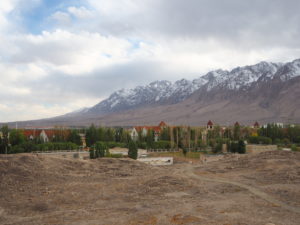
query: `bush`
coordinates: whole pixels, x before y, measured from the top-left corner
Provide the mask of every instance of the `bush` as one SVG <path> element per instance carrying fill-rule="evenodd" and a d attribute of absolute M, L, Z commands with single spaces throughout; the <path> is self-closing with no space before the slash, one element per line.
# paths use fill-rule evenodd
<path fill-rule="evenodd" d="M 245 144 L 243 140 L 239 140 L 238 145 L 238 153 L 241 154 L 245 154 L 246 150 L 246 148 Z"/>
<path fill-rule="evenodd" d="M 141 149 L 147 149 L 147 143 L 145 142 L 137 142 L 137 147 Z"/>
<path fill-rule="evenodd" d="M 114 147 L 126 148 L 127 146 L 127 144 L 126 143 L 116 142 L 104 142 L 108 147 L 109 148 L 116 148 Z"/>
<path fill-rule="evenodd" d="M 108 147 L 105 142 L 96 142 L 95 147 L 95 158 L 104 157 L 106 157 L 104 156 L 109 154 L 109 152 Z"/>
<path fill-rule="evenodd" d="M 291 148 L 292 151 L 298 151 L 298 149 L 296 145 L 292 145 Z"/>
<path fill-rule="evenodd" d="M 129 144 L 128 149 L 128 157 L 133 159 L 137 159 L 138 154 L 138 150 L 135 142 L 131 141 Z"/>
<path fill-rule="evenodd" d="M 121 158 L 124 156 L 121 154 L 110 154 L 106 157 L 115 158 Z"/>
<path fill-rule="evenodd" d="M 272 139 L 267 137 L 259 136 L 251 136 L 253 137 L 249 137 L 248 141 L 250 142 L 248 143 L 255 144 L 263 144 L 267 145 L 272 144 Z"/>
<path fill-rule="evenodd" d="M 94 159 L 95 157 L 95 152 L 94 147 L 91 147 L 89 151 L 90 159 Z"/>
<path fill-rule="evenodd" d="M 10 153 L 24 153 L 38 151 L 48 151 L 67 150 L 73 150 L 78 148 L 79 147 L 75 144 L 70 142 L 60 143 L 50 143 L 52 142 L 40 144 L 35 144 L 31 142 L 26 142 L 21 144 L 13 146 L 11 149 Z"/>
<path fill-rule="evenodd" d="M 170 149 L 171 147 L 171 142 L 169 141 L 156 141 L 158 142 L 153 142 L 151 148 L 156 149 Z M 175 146 L 175 143 L 173 143 L 173 146 Z"/>

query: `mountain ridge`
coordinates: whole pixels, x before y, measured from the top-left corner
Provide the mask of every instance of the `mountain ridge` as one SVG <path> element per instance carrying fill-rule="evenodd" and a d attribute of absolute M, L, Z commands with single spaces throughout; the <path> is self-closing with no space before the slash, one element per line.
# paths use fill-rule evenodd
<path fill-rule="evenodd" d="M 254 65 L 234 68 L 230 71 L 220 69 L 208 72 L 208 73 L 196 79 L 192 80 L 182 79 L 174 82 L 174 83 L 164 80 L 151 82 L 150 84 L 143 86 L 138 86 L 132 89 L 122 89 L 113 93 L 106 99 L 100 102 L 94 106 L 88 109 L 84 112 L 88 115 L 104 115 L 106 114 L 120 112 L 141 107 L 148 105 L 175 104 L 183 101 L 189 97 L 199 89 L 204 88 L 209 92 L 216 88 L 223 88 L 231 90 L 247 89 L 257 81 L 265 82 L 278 77 L 283 81 L 286 81 L 296 76 L 300 75 L 300 59 L 297 59 L 288 63 L 271 63 L 263 61 Z"/>
<path fill-rule="evenodd" d="M 138 86 L 132 89 L 122 89 L 112 93 L 109 97 L 90 108 L 84 108 L 64 115 L 46 119 L 31 121 L 18 122 L 18 127 L 35 126 L 53 126 L 57 125 L 70 126 L 86 126 L 92 123 L 104 126 L 130 126 L 152 124 L 156 124 L 162 120 L 174 125 L 205 125 L 208 120 L 212 120 L 216 123 L 223 125 L 230 125 L 237 121 L 241 124 L 252 125 L 256 121 L 262 124 L 271 122 L 296 123 L 300 123 L 300 58 L 287 63 L 277 63 L 261 62 L 251 66 L 237 67 L 229 71 L 219 69 L 211 71 L 196 79 L 192 80 L 182 79 L 174 82 L 166 81 L 156 81 L 144 86 Z"/>

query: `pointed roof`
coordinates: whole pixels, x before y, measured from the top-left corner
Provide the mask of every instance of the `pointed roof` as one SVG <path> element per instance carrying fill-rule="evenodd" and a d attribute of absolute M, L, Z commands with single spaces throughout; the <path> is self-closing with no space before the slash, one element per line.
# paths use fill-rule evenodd
<path fill-rule="evenodd" d="M 166 127 L 168 125 L 163 121 L 161 121 L 158 126 L 161 127 Z"/>
<path fill-rule="evenodd" d="M 210 119 L 207 124 L 207 126 L 213 126 L 213 123 Z"/>
<path fill-rule="evenodd" d="M 258 122 L 257 121 L 254 123 L 254 127 L 259 127 L 260 126 Z"/>
<path fill-rule="evenodd" d="M 35 137 L 33 138 L 40 136 L 40 135 L 42 131 L 43 130 L 38 130 L 32 129 L 34 130 L 23 130 L 23 133 L 26 138 L 30 138 L 30 136 Z"/>
<path fill-rule="evenodd" d="M 235 122 L 234 126 L 239 126 L 241 125 L 237 122 Z"/>

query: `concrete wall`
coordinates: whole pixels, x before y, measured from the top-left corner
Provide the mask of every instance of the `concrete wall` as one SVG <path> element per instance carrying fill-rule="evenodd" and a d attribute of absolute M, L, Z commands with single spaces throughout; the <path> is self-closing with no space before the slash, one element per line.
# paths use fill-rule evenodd
<path fill-rule="evenodd" d="M 278 150 L 278 149 L 277 145 L 246 145 L 246 152 L 249 153 L 258 153 L 267 151 L 271 151 Z"/>
<path fill-rule="evenodd" d="M 162 166 L 163 165 L 172 165 L 173 163 L 173 157 L 150 157 L 148 158 L 141 158 L 137 159 L 138 161 L 146 163 L 152 165 Z"/>

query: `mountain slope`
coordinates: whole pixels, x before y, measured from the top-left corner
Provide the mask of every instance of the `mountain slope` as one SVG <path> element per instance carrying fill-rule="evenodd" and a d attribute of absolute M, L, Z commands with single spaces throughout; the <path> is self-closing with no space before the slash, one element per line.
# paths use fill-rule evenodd
<path fill-rule="evenodd" d="M 192 81 L 184 79 L 172 83 L 168 81 L 156 81 L 144 86 L 139 86 L 133 89 L 127 90 L 123 89 L 114 93 L 107 99 L 90 108 L 86 113 L 89 115 L 103 115 L 111 113 L 120 112 L 127 110 L 140 108 L 151 105 L 155 106 L 160 105 L 175 104 L 183 101 L 200 89 L 204 89 L 208 93 L 217 88 L 219 89 L 234 90 L 245 90 L 258 81 L 265 82 L 279 77 L 282 81 L 286 81 L 300 74 L 300 65 L 300 60 L 296 60 L 286 64 L 279 64 L 262 62 L 252 66 L 239 67 L 230 71 L 218 70 L 210 72 L 199 78 Z"/>
<path fill-rule="evenodd" d="M 252 66 L 238 67 L 230 71 L 218 70 L 212 71 L 203 76 L 191 81 L 184 79 L 177 81 L 173 83 L 168 81 L 156 81 L 144 86 L 139 86 L 133 89 L 127 90 L 123 89 L 113 93 L 110 97 L 99 103 L 93 107 L 81 110 L 58 117 L 36 121 L 26 121 L 25 125 L 72 125 L 76 126 L 81 125 L 87 125 L 94 123 L 98 125 L 115 126 L 127 126 L 143 124 L 157 124 L 158 121 L 164 120 L 171 124 L 179 124 L 204 125 L 209 119 L 221 124 L 231 124 L 236 121 L 245 124 L 253 124 L 255 120 L 261 123 L 273 122 L 300 123 L 300 58 L 292 62 L 286 63 L 274 63 L 262 62 Z"/>

